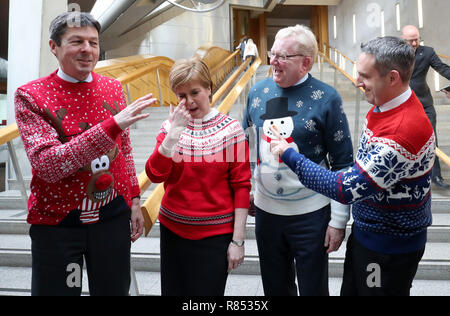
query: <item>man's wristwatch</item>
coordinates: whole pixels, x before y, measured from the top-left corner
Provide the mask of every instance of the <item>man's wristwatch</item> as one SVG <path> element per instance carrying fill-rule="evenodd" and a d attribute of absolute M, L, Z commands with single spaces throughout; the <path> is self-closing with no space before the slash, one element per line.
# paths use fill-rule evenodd
<path fill-rule="evenodd" d="M 243 247 L 245 242 L 244 240 L 239 241 L 233 240 L 231 240 L 231 243 L 239 247 Z"/>

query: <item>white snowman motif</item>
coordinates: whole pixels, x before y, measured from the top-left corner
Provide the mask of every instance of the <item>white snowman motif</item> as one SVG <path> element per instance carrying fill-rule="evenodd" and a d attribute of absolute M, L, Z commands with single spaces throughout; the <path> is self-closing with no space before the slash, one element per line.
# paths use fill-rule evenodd
<path fill-rule="evenodd" d="M 296 174 L 285 164 L 271 153 L 270 147 L 270 143 L 275 137 L 269 128 L 275 126 L 278 132 L 290 145 L 294 150 L 299 151 L 298 146 L 293 142 L 292 135 L 294 128 L 294 121 L 292 117 L 298 114 L 296 111 L 288 111 L 288 99 L 280 97 L 268 101 L 266 107 L 266 113 L 259 118 L 264 119 L 263 128 L 259 149 L 260 163 L 257 176 L 259 180 L 260 189 L 266 194 L 274 198 L 279 198 L 296 200 L 306 198 L 305 194 L 301 192 L 304 187 L 299 180 Z"/>
<path fill-rule="evenodd" d="M 270 148 L 270 144 L 271 140 L 276 138 L 274 134 L 271 132 L 270 127 L 274 127 L 284 139 L 286 139 L 291 147 L 298 152 L 299 150 L 297 145 L 293 141 L 291 136 L 294 129 L 294 123 L 292 117 L 289 116 L 275 119 L 268 119 L 264 121 L 263 126 L 263 131 L 264 135 L 260 144 L 260 151 L 263 158 L 262 160 L 268 163 L 271 162 L 270 165 L 277 166 L 279 161 L 271 152 Z"/>

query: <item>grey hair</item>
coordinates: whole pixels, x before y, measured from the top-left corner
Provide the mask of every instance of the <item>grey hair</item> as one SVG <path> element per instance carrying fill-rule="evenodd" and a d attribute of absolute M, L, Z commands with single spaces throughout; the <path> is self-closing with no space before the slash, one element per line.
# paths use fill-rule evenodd
<path fill-rule="evenodd" d="M 412 74 L 415 60 L 415 53 L 413 48 L 405 41 L 397 37 L 387 36 L 385 37 L 378 37 L 369 41 L 366 43 L 361 44 L 361 49 L 363 53 L 373 55 L 375 59 L 375 67 L 381 76 L 385 76 L 392 70 L 397 70 L 403 82 L 409 82 Z"/>
<path fill-rule="evenodd" d="M 318 52 L 318 47 L 317 40 L 314 34 L 311 29 L 304 25 L 297 24 L 297 25 L 284 28 L 279 30 L 276 35 L 275 39 L 291 37 L 291 36 L 295 38 L 297 42 L 297 44 L 295 48 L 298 53 L 312 58 L 310 69 L 311 69 L 317 56 Z"/>
<path fill-rule="evenodd" d="M 61 41 L 62 37 L 65 33 L 68 27 L 82 27 L 91 26 L 97 29 L 98 33 L 100 33 L 101 27 L 100 23 L 89 13 L 74 11 L 76 12 L 66 12 L 62 13 L 55 18 L 51 23 L 49 28 L 50 38 L 52 40 L 59 46 L 61 45 Z"/>

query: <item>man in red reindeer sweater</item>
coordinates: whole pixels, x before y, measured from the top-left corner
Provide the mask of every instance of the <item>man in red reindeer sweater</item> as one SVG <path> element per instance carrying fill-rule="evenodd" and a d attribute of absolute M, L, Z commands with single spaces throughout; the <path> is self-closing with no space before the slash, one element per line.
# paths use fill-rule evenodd
<path fill-rule="evenodd" d="M 130 143 L 128 127 L 135 122 L 148 116 L 140 112 L 156 100 L 147 95 L 127 107 L 120 82 L 92 72 L 99 58 L 99 23 L 86 13 L 63 13 L 53 20 L 50 27 L 50 49 L 59 62 L 59 69 L 48 76 L 31 82 L 19 88 L 15 94 L 16 119 L 32 169 L 31 192 L 27 222 L 31 224 L 30 235 L 32 242 L 32 295 L 81 295 L 81 287 L 81 274 L 84 256 L 86 262 L 91 295 L 128 295 L 130 283 L 130 240 L 135 241 L 142 233 L 144 220 L 140 212 L 139 197 L 140 192 L 136 175 Z"/>

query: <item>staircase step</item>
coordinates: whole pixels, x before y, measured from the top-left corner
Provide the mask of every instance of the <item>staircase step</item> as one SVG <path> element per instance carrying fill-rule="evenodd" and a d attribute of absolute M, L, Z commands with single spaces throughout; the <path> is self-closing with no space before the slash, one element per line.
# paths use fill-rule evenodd
<path fill-rule="evenodd" d="M 232 272 L 228 277 L 225 292 L 225 296 L 245 297 L 246 296 L 264 296 L 264 291 L 260 275 L 237 275 Z M 447 296 L 450 291 L 450 281 L 434 280 L 414 280 L 411 292 L 411 296 Z M 136 274 L 139 292 L 142 295 L 160 295 L 160 275 L 156 272 L 137 272 Z M 329 290 L 330 296 L 339 296 L 342 283 L 342 278 L 329 278 Z"/>
<path fill-rule="evenodd" d="M 31 268 L 0 267 L 0 296 L 29 296 L 31 293 Z M 228 277 L 225 292 L 225 296 L 245 297 L 248 296 L 264 296 L 264 292 L 260 275 L 238 275 L 232 272 Z M 446 296 L 450 291 L 450 281 L 440 280 L 414 280 L 411 292 L 411 296 Z M 139 295 L 152 296 L 157 296 L 161 295 L 160 272 L 137 271 L 135 272 L 138 287 Z M 331 296 L 339 296 L 342 282 L 342 278 L 329 278 L 329 288 Z M 83 269 L 82 295 L 89 295 L 88 290 L 87 272 Z"/>
<path fill-rule="evenodd" d="M 0 211 L 0 236 L 3 234 L 19 235 L 21 234 L 28 235 L 30 225 L 26 221 L 27 212 L 9 211 Z M 433 215 L 433 224 L 428 229 L 428 242 L 441 243 L 450 242 L 450 214 L 442 214 L 438 213 Z M 255 230 L 254 217 L 249 217 L 247 222 L 246 233 L 247 239 L 255 239 Z M 157 221 L 150 231 L 149 237 L 160 238 L 160 223 Z M 350 235 L 352 222 L 350 221 L 347 226 L 346 231 L 346 236 Z"/>
<path fill-rule="evenodd" d="M 427 243 L 426 251 L 419 267 L 416 278 L 430 280 L 450 280 L 450 243 L 433 243 Z M 25 235 L 16 235 L 2 234 L 0 242 L 0 267 L 31 267 L 31 241 L 29 237 Z M 159 271 L 160 267 L 159 250 L 159 246 L 160 242 L 158 237 L 142 237 L 132 245 L 132 263 L 136 271 Z M 246 244 L 246 256 L 242 265 L 235 271 L 237 274 L 254 275 L 260 274 L 258 252 L 255 239 L 247 239 Z M 343 265 L 345 254 L 345 240 L 339 251 L 330 254 L 329 265 L 329 272 L 331 277 L 342 277 Z"/>

